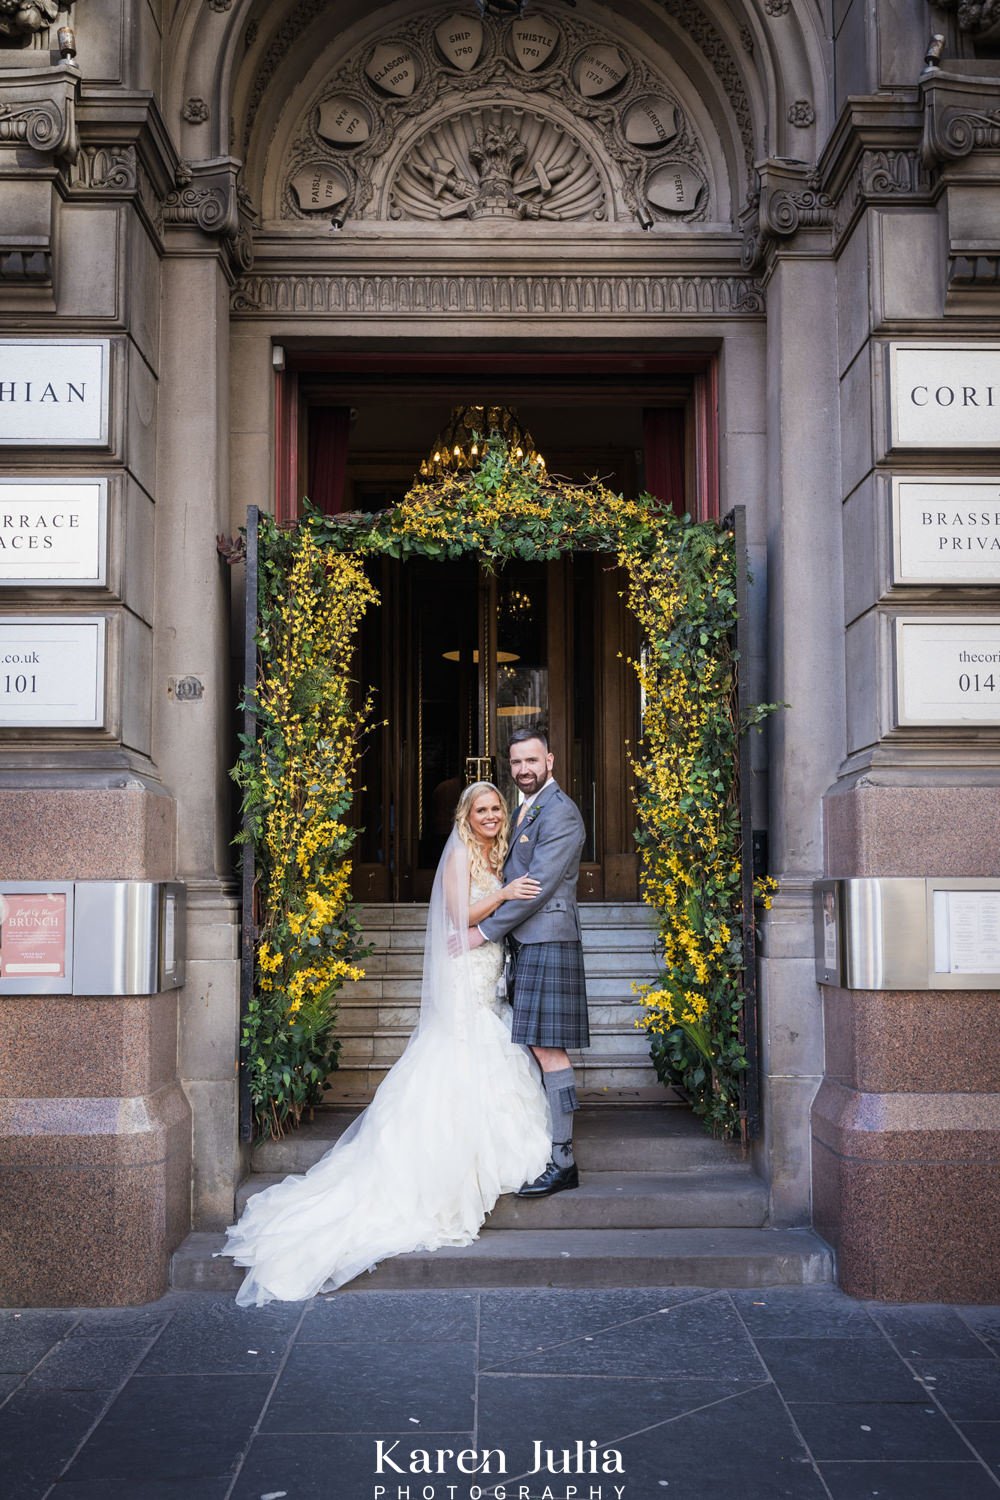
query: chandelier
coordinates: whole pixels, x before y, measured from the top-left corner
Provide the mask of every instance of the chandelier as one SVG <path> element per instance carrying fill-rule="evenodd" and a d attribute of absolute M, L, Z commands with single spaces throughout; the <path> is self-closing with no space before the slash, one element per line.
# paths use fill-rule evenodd
<path fill-rule="evenodd" d="M 545 459 L 537 450 L 530 434 L 522 428 L 516 415 L 510 407 L 475 405 L 454 407 L 447 426 L 438 437 L 430 454 L 420 465 L 420 475 L 425 478 L 438 478 L 471 470 L 478 467 L 484 452 L 487 438 L 496 434 L 504 439 L 515 462 L 545 470 Z"/>

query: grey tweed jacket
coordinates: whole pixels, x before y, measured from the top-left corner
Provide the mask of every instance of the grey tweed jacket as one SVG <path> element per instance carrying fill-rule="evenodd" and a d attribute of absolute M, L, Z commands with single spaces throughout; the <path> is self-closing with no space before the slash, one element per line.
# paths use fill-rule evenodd
<path fill-rule="evenodd" d="M 490 941 L 498 941 L 510 933 L 521 943 L 564 942 L 580 941 L 580 923 L 576 894 L 581 853 L 585 842 L 585 826 L 577 806 L 553 780 L 548 783 L 533 803 L 519 829 L 512 826 L 511 843 L 503 872 L 508 880 L 529 874 L 541 883 L 541 893 L 531 900 L 509 900 L 477 925 Z"/>

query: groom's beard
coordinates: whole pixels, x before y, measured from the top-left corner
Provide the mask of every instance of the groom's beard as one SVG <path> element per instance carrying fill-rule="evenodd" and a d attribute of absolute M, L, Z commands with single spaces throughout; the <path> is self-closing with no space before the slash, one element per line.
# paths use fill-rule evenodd
<path fill-rule="evenodd" d="M 526 797 L 532 796 L 541 789 L 548 779 L 548 771 L 540 775 L 535 773 L 527 772 L 513 778 L 520 792 Z"/>

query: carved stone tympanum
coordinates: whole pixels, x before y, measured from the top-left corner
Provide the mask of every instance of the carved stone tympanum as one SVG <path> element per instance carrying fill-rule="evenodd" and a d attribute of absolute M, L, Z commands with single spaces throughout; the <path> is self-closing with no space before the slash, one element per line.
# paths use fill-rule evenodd
<path fill-rule="evenodd" d="M 440 10 L 401 22 L 378 41 L 367 41 L 312 98 L 285 163 L 280 213 L 284 219 L 307 219 L 327 213 L 338 227 L 350 219 L 447 220 L 452 218 L 566 221 L 631 221 L 644 225 L 709 217 L 711 196 L 706 157 L 676 96 L 640 53 L 580 15 L 552 16 L 532 10 L 506 25 L 459 11 Z"/>

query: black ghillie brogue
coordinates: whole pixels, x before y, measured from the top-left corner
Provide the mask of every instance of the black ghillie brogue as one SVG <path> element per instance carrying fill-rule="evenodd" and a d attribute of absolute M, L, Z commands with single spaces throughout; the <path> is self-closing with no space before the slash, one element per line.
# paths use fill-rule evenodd
<path fill-rule="evenodd" d="M 563 1191 L 580 1187 L 578 1169 L 575 1163 L 565 1167 L 558 1167 L 554 1161 L 550 1161 L 543 1173 L 531 1183 L 526 1183 L 517 1191 L 516 1196 L 523 1198 L 539 1198 Z"/>

